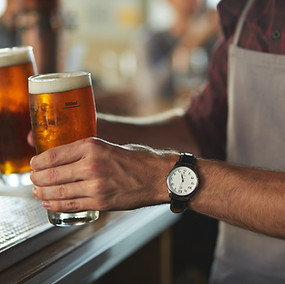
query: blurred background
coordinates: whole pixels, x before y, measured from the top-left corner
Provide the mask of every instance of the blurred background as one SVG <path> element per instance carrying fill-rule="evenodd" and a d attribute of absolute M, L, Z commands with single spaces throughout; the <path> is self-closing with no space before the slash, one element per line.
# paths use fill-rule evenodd
<path fill-rule="evenodd" d="M 187 107 L 190 95 L 196 95 L 203 84 L 205 79 L 208 60 L 212 47 L 219 32 L 216 10 L 217 0 L 118 0 L 114 1 L 84 0 L 0 0 L 0 47 L 5 47 L 19 45 L 33 45 L 39 73 L 83 70 L 91 72 L 93 77 L 97 108 L 99 111 L 125 115 L 141 115 L 150 114 L 173 107 Z"/>

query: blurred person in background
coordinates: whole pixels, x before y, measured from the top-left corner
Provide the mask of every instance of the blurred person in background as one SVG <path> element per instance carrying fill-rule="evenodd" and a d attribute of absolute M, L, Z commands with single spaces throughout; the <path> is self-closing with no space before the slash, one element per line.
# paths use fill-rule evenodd
<path fill-rule="evenodd" d="M 150 114 L 154 112 L 159 111 L 165 107 L 172 107 L 177 94 L 184 86 L 180 86 L 183 77 L 188 81 L 191 79 L 190 66 L 191 55 L 197 47 L 203 47 L 206 58 L 209 53 L 218 34 L 219 28 L 218 18 L 216 10 L 206 8 L 203 0 L 165 0 L 173 10 L 174 14 L 174 20 L 171 26 L 166 30 L 155 30 L 152 28 L 145 28 L 139 32 L 135 40 L 134 48 L 137 58 L 137 74 L 134 86 L 134 93 L 138 103 L 139 114 Z M 203 69 L 206 69 L 207 60 L 201 60 L 204 64 Z M 190 93 L 189 87 L 186 92 Z M 160 13 L 159 9 L 156 13 Z M 202 76 L 205 74 L 197 74 Z"/>
<path fill-rule="evenodd" d="M 58 4 L 59 0 L 50 0 L 46 1 L 36 0 L 0 0 L 4 3 L 3 5 L 4 11 L 0 19 L 0 46 L 1 48 L 25 45 L 29 45 L 33 47 L 37 66 L 40 73 L 54 72 L 57 71 L 59 58 L 58 52 L 61 42 L 59 37 L 62 26 L 61 20 L 57 12 Z"/>

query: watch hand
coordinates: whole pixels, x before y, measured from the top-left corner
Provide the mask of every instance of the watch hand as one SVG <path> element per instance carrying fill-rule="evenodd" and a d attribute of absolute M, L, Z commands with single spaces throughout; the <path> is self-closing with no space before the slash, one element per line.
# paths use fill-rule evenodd
<path fill-rule="evenodd" d="M 179 186 L 179 188 L 183 189 L 182 188 L 182 185 L 184 181 L 184 178 L 182 174 L 180 174 L 181 176 L 181 182 Z"/>

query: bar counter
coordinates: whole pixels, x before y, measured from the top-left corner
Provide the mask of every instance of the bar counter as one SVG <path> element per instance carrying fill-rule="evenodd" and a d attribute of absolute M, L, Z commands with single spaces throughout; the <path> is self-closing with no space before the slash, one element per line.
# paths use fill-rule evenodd
<path fill-rule="evenodd" d="M 179 216 L 170 212 L 168 205 L 153 206 L 130 211 L 108 212 L 101 213 L 100 218 L 93 223 L 85 225 L 66 228 L 55 227 L 49 224 L 47 220 L 46 211 L 42 208 L 41 203 L 33 198 L 31 194 L 31 186 L 11 190 L 0 184 L 0 203 L 1 207 L 0 224 L 0 283 L 42 283 L 92 283 L 165 230 L 178 220 Z"/>

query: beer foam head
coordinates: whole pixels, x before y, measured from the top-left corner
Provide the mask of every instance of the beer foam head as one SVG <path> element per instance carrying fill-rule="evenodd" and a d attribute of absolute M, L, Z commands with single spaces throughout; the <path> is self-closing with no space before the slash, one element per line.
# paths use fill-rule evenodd
<path fill-rule="evenodd" d="M 33 64 L 34 60 L 33 53 L 33 48 L 30 46 L 24 46 L 20 47 L 4 48 L 0 49 L 0 68 L 14 65 L 27 63 L 32 62 Z"/>
<path fill-rule="evenodd" d="M 42 74 L 36 75 L 29 77 L 29 93 L 34 94 L 40 94 L 49 93 L 62 92 L 82 88 L 89 86 L 91 86 L 91 74 L 87 72 L 68 72 L 66 73 L 58 73 Z"/>

